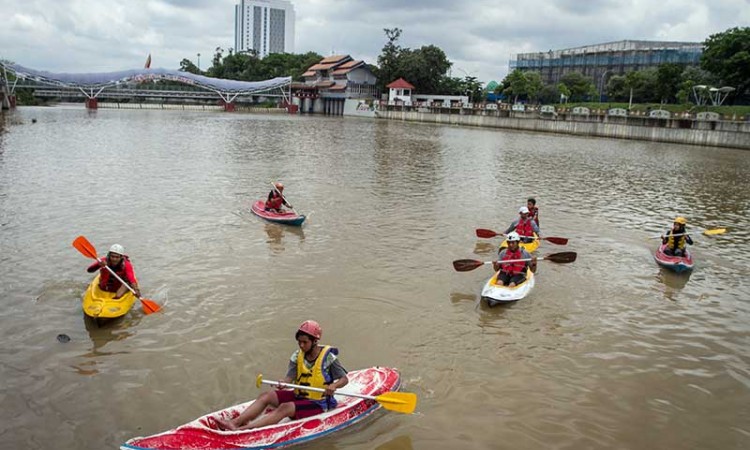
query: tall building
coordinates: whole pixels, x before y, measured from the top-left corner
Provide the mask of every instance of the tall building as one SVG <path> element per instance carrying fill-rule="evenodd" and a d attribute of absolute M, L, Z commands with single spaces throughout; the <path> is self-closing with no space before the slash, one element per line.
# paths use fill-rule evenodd
<path fill-rule="evenodd" d="M 294 8 L 291 2 L 286 0 L 241 0 L 235 7 L 235 52 L 254 50 L 261 58 L 273 53 L 294 53 L 295 25 L 295 15 Z"/>
<path fill-rule="evenodd" d="M 658 66 L 665 63 L 674 63 L 689 66 L 698 66 L 703 49 L 703 43 L 624 40 L 620 41 L 545 52 L 524 53 L 515 55 L 515 60 L 510 60 L 510 70 L 532 71 L 539 72 L 545 84 L 557 84 L 563 75 L 572 72 L 578 72 L 593 79 L 598 91 L 602 91 L 606 84 L 606 80 L 613 75 L 620 75 L 630 72 Z"/>

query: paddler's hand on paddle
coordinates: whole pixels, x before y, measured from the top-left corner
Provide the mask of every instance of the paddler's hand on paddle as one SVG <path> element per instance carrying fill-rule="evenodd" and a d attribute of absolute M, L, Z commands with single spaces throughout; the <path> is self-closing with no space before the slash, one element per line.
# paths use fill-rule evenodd
<path fill-rule="evenodd" d="M 330 397 L 333 396 L 336 389 L 333 385 L 328 385 L 325 390 L 324 396 Z"/>

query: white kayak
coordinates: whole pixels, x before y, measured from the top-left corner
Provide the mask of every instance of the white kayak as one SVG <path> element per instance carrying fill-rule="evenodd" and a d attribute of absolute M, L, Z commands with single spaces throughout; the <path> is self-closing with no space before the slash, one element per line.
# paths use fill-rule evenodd
<path fill-rule="evenodd" d="M 499 272 L 496 272 L 486 283 L 481 293 L 481 297 L 486 300 L 489 305 L 493 306 L 497 304 L 517 301 L 526 297 L 534 287 L 535 283 L 535 277 L 533 272 L 527 268 L 526 279 L 523 283 L 513 287 L 508 287 L 498 283 L 497 279 Z"/>

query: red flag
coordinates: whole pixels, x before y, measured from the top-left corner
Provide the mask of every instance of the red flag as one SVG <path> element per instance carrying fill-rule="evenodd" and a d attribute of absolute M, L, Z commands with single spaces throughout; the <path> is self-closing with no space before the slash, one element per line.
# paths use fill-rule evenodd
<path fill-rule="evenodd" d="M 150 52 L 146 60 L 144 67 L 145 69 L 149 69 L 151 64 L 151 55 Z"/>

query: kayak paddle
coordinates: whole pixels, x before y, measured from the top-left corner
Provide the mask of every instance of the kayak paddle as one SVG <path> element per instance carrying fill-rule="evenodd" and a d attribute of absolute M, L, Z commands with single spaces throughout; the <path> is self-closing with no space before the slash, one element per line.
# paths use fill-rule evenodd
<path fill-rule="evenodd" d="M 410 414 L 414 411 L 417 401 L 417 397 L 415 393 L 397 392 L 387 392 L 378 396 L 374 396 L 336 391 L 334 395 L 341 395 L 354 397 L 376 401 L 386 409 L 393 411 Z M 259 388 L 263 384 L 280 387 L 285 387 L 320 392 L 325 392 L 325 389 L 267 380 L 262 379 L 262 374 L 258 374 L 255 385 Z"/>
<path fill-rule="evenodd" d="M 141 302 L 144 313 L 148 315 L 157 312 L 162 308 L 157 303 L 150 299 L 143 298 L 137 295 L 134 289 L 131 287 L 107 265 L 103 266 L 134 294 Z M 79 236 L 73 241 L 72 246 L 85 256 L 93 259 L 99 261 L 95 247 L 83 236 Z"/>
<path fill-rule="evenodd" d="M 722 234 L 728 230 L 725 228 L 716 228 L 714 229 L 704 229 L 701 233 L 707 236 L 712 236 Z M 660 235 L 654 235 L 649 237 L 649 239 L 653 239 L 667 237 L 667 235 L 662 234 Z M 679 233 L 670 236 L 680 236 L 689 234 L 688 232 Z"/>
<path fill-rule="evenodd" d="M 492 230 L 479 228 L 475 230 L 478 238 L 492 238 L 498 236 L 506 236 L 502 233 L 498 233 Z M 567 245 L 568 241 L 568 238 L 556 237 L 534 237 L 533 239 L 545 240 L 557 245 Z"/>
<path fill-rule="evenodd" d="M 486 261 L 486 262 L 470 259 L 453 260 L 453 265 L 455 270 L 461 272 L 471 271 L 483 265 L 495 263 L 505 264 L 515 262 L 522 262 L 531 261 L 535 258 L 523 258 L 525 259 L 520 259 L 500 261 Z M 570 263 L 576 260 L 577 256 L 577 252 L 559 252 L 536 258 L 538 260 L 548 260 L 555 263 Z"/>

